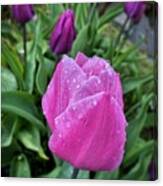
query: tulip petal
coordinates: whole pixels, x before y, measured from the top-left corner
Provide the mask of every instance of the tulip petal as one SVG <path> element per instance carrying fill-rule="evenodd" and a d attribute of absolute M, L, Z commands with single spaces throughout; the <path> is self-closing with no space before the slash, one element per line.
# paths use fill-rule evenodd
<path fill-rule="evenodd" d="M 49 146 L 52 152 L 59 157 L 69 162 L 77 168 L 91 170 L 95 171 L 104 170 L 113 170 L 117 168 L 120 164 L 123 158 L 125 139 L 126 141 L 125 130 L 126 122 L 125 117 L 121 108 L 117 102 L 113 97 L 109 96 L 103 92 L 101 92 L 95 95 L 90 96 L 75 103 L 68 106 L 66 110 L 60 115 L 55 119 L 56 124 L 49 142 Z"/>
<path fill-rule="evenodd" d="M 118 102 L 122 108 L 122 110 L 124 106 L 123 99 L 123 92 L 121 84 L 120 75 L 114 71 L 113 70 L 112 68 L 107 68 L 107 69 L 101 72 L 99 76 L 100 79 L 103 86 L 103 90 L 112 95 Z"/>
<path fill-rule="evenodd" d="M 42 106 L 44 114 L 46 118 L 51 129 L 53 130 L 55 124 L 54 123 L 54 118 L 60 114 L 62 112 L 63 112 L 68 105 L 70 100 L 71 99 L 78 88 L 79 85 L 79 87 L 84 83 L 86 79 L 86 75 L 85 74 L 81 69 L 74 61 L 74 60 L 66 56 L 65 55 L 61 62 L 59 62 L 50 82 L 48 87 L 43 97 L 42 102 Z"/>
<path fill-rule="evenodd" d="M 76 63 L 81 67 L 86 63 L 89 58 L 82 53 L 83 52 L 78 52 L 75 59 Z"/>

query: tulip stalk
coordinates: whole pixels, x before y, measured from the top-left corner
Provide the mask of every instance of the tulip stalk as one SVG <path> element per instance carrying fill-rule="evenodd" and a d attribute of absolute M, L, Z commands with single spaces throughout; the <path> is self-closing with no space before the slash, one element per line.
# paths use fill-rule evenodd
<path fill-rule="evenodd" d="M 79 169 L 75 168 L 74 167 L 73 172 L 71 178 L 74 179 L 76 179 L 79 172 Z"/>
<path fill-rule="evenodd" d="M 112 54 L 112 59 L 113 57 L 113 56 L 116 50 L 118 45 L 119 45 L 121 38 L 125 30 L 127 23 L 128 25 L 129 17 L 127 16 L 124 22 L 118 35 L 114 44 L 114 50 Z"/>

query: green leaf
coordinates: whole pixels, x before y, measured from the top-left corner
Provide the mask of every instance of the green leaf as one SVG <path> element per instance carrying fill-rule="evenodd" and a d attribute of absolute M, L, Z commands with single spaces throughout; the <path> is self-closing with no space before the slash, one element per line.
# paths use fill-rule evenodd
<path fill-rule="evenodd" d="M 154 140 L 149 140 L 151 141 L 146 142 L 143 140 L 139 138 L 136 141 L 136 143 L 134 143 L 133 147 L 127 151 L 123 162 L 124 166 L 128 166 L 130 165 L 139 158 L 139 155 L 143 152 L 148 150 L 152 152 L 154 148 Z"/>
<path fill-rule="evenodd" d="M 135 164 L 134 168 L 133 166 L 130 171 L 126 175 L 121 178 L 124 180 L 149 180 L 148 177 L 148 168 L 151 160 L 152 154 L 150 153 L 146 154 L 148 153 L 142 153 L 140 156 L 139 161 Z"/>
<path fill-rule="evenodd" d="M 2 147 L 6 147 L 10 145 L 12 143 L 13 135 L 15 131 L 17 125 L 17 121 L 15 116 L 7 114 L 3 120 L 2 119 L 1 134 L 2 134 L 1 139 L 1 145 Z"/>
<path fill-rule="evenodd" d="M 34 34 L 34 38 L 32 46 L 28 55 L 27 62 L 26 60 L 25 73 L 25 80 L 26 88 L 30 94 L 31 93 L 33 92 L 33 91 L 35 75 L 36 65 L 36 60 L 38 53 L 38 49 L 39 43 L 42 37 L 40 30 L 41 28 L 41 22 L 42 21 L 38 20 L 37 25 L 36 23 Z"/>
<path fill-rule="evenodd" d="M 87 3 L 80 3 L 82 4 L 77 4 L 75 14 L 75 24 L 78 31 L 83 28 L 86 23 L 86 21 L 88 17 L 88 10 L 89 4 Z"/>
<path fill-rule="evenodd" d="M 53 72 L 55 68 L 56 63 L 48 58 L 44 57 L 44 63 L 46 72 L 49 78 L 51 78 Z"/>
<path fill-rule="evenodd" d="M 88 40 L 88 35 L 89 25 L 85 25 L 82 29 L 78 34 L 76 39 L 73 44 L 72 49 L 71 55 L 74 56 L 78 53 L 76 52 L 82 51 L 80 52 L 84 52 L 86 48 Z"/>
<path fill-rule="evenodd" d="M 98 24 L 98 28 L 100 28 L 104 25 L 111 21 L 117 16 L 123 12 L 123 5 L 119 3 L 116 3 L 118 4 L 109 8 L 108 9 L 101 17 Z"/>
<path fill-rule="evenodd" d="M 29 124 L 27 125 L 22 127 L 17 134 L 17 137 L 26 148 L 34 151 L 38 152 L 39 156 L 42 158 L 47 160 L 48 158 L 45 154 L 42 147 L 41 148 L 40 138 L 40 134 L 37 128 Z"/>
<path fill-rule="evenodd" d="M 148 83 L 148 82 L 153 80 L 153 74 L 151 75 L 146 75 L 142 77 L 133 77 L 127 78 L 123 81 L 123 85 L 124 93 L 126 94 L 133 90 L 138 88 L 144 84 Z"/>
<path fill-rule="evenodd" d="M 7 91 L 12 91 L 17 90 L 17 86 L 18 87 L 16 79 L 13 73 L 9 70 L 7 68 L 1 67 L 1 90 L 2 92 Z"/>
<path fill-rule="evenodd" d="M 3 92 L 2 95 L 2 103 L 1 107 L 3 111 L 11 112 L 12 113 L 17 114 L 17 115 L 22 117 L 29 121 L 35 125 L 39 128 L 46 131 L 44 125 L 40 119 L 37 108 L 34 104 L 33 97 L 30 95 L 24 92 L 14 91 L 16 92 Z"/>
<path fill-rule="evenodd" d="M 42 95 L 44 92 L 46 88 L 47 84 L 47 78 L 48 78 L 46 70 L 44 61 L 44 57 L 43 57 L 41 52 L 39 52 L 39 66 L 36 76 L 36 84 L 38 92 Z"/>
<path fill-rule="evenodd" d="M 14 141 L 13 140 L 11 145 L 10 143 L 10 146 L 5 147 L 1 148 L 1 164 L 2 166 L 6 166 L 10 164 L 12 160 L 14 155 L 18 152 L 20 151 L 20 146 Z"/>
<path fill-rule="evenodd" d="M 69 163 L 65 162 L 64 162 L 62 166 L 62 169 L 58 177 L 59 178 L 71 178 L 71 176 L 73 172 L 73 165 L 72 167 Z"/>
<path fill-rule="evenodd" d="M 79 170 L 79 172 L 77 176 L 78 179 L 89 179 L 89 171 L 83 170 Z"/>
<path fill-rule="evenodd" d="M 102 171 L 97 172 L 95 176 L 96 179 L 107 180 L 114 180 L 118 179 L 119 172 L 118 168 L 117 170 L 112 172 Z"/>
<path fill-rule="evenodd" d="M 137 140 L 140 135 L 141 130 L 142 130 L 145 125 L 146 120 L 147 116 L 147 111 L 149 104 L 150 100 L 153 98 L 152 93 L 151 95 L 145 96 L 142 98 L 141 105 L 143 106 L 139 109 L 138 113 L 139 113 L 135 118 L 131 118 L 131 121 L 130 119 L 129 124 L 127 128 L 127 139 L 126 150 L 128 154 L 129 152 L 130 151 L 131 151 L 134 146 L 134 144 L 137 145 L 134 143 L 137 143 Z"/>
<path fill-rule="evenodd" d="M 15 48 L 7 41 L 4 41 L 3 39 L 2 44 L 2 59 L 3 63 L 7 64 L 10 68 L 11 70 L 14 74 L 17 79 L 17 82 L 18 80 L 20 87 L 21 85 L 21 89 L 24 86 L 23 79 L 24 70 L 23 63 L 20 59 L 16 51 L 15 52 Z"/>
<path fill-rule="evenodd" d="M 11 161 L 10 176 L 15 177 L 31 177 L 30 167 L 26 156 L 23 154 L 22 154 L 18 156 L 13 158 L 12 163 Z"/>
<path fill-rule="evenodd" d="M 57 178 L 58 177 L 60 173 L 62 168 L 61 167 L 57 167 L 54 169 L 49 173 L 41 176 L 41 177 L 48 178 Z"/>

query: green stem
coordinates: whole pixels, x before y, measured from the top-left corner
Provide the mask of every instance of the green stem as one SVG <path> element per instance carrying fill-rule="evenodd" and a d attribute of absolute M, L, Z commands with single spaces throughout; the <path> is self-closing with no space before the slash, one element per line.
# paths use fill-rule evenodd
<path fill-rule="evenodd" d="M 74 179 L 76 179 L 79 172 L 79 169 L 75 168 L 74 168 L 71 178 Z"/>
<path fill-rule="evenodd" d="M 27 40 L 26 35 L 27 37 L 26 30 L 26 24 L 24 24 L 22 25 L 23 31 L 23 42 L 24 56 L 24 62 L 26 62 L 27 53 L 27 49 L 26 44 Z"/>
<path fill-rule="evenodd" d="M 125 30 L 125 28 L 129 20 L 129 17 L 127 16 L 124 22 L 124 24 L 123 24 L 119 33 L 114 44 L 114 49 L 112 55 L 112 59 L 113 57 L 113 56 L 119 43 L 120 43 L 121 38 Z"/>

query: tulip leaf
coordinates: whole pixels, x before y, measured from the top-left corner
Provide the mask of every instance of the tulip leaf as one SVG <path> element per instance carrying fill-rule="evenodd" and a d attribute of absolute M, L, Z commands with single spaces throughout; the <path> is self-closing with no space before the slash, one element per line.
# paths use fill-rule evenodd
<path fill-rule="evenodd" d="M 76 15 L 75 18 L 75 24 L 77 28 L 78 31 L 82 29 L 86 23 L 86 22 L 88 15 L 88 10 L 89 4 L 87 3 L 80 3 L 82 4 L 77 4 L 75 15 Z"/>
<path fill-rule="evenodd" d="M 44 59 L 41 53 L 39 53 L 39 65 L 38 70 L 36 76 L 36 84 L 38 92 L 42 95 L 44 92 L 47 85 L 47 74 L 45 66 Z"/>
<path fill-rule="evenodd" d="M 7 68 L 1 67 L 1 90 L 2 92 L 7 91 L 12 91 L 17 90 L 18 84 L 17 86 L 17 81 L 13 73 L 9 70 Z"/>
<path fill-rule="evenodd" d="M 73 172 L 73 165 L 72 167 L 69 163 L 65 162 L 64 162 L 62 166 L 62 169 L 58 177 L 59 178 L 71 178 L 71 176 Z"/>
<path fill-rule="evenodd" d="M 147 153 L 143 152 L 140 156 L 139 160 L 135 165 L 135 166 L 131 168 L 132 169 L 128 172 L 129 173 L 125 175 L 120 179 L 127 180 L 148 180 L 148 170 L 147 172 L 151 159 L 152 155 L 151 153 Z"/>
<path fill-rule="evenodd" d="M 50 77 L 51 77 L 55 67 L 56 63 L 48 58 L 44 57 L 44 64 L 46 72 L 49 78 Z"/>
<path fill-rule="evenodd" d="M 41 39 L 41 35 L 40 31 L 41 27 L 41 21 L 38 21 L 35 27 L 34 36 L 33 44 L 32 45 L 29 53 L 28 56 L 26 63 L 25 70 L 25 78 L 26 88 L 30 94 L 31 93 L 32 93 L 34 85 L 35 74 L 36 66 L 36 60 L 38 53 L 38 49 L 39 43 Z"/>
<path fill-rule="evenodd" d="M 1 132 L 2 132 L 1 135 L 2 133 L 1 140 L 1 145 L 2 147 L 6 147 L 10 145 L 11 145 L 13 137 L 13 135 L 15 131 L 17 125 L 17 121 L 15 116 L 10 114 L 7 114 L 3 120 L 2 119 Z"/>
<path fill-rule="evenodd" d="M 10 68 L 11 70 L 14 74 L 17 79 L 18 82 L 21 87 L 22 89 L 24 85 L 23 81 L 23 77 L 24 71 L 23 63 L 20 59 L 16 51 L 15 50 L 8 41 L 2 41 L 2 59 L 3 63 L 7 64 Z"/>
<path fill-rule="evenodd" d="M 137 139 L 135 143 L 134 143 L 132 148 L 127 151 L 123 162 L 124 166 L 128 166 L 130 165 L 139 158 L 139 155 L 143 152 L 149 150 L 150 153 L 152 154 L 154 147 L 154 140 L 149 140 L 151 141 L 146 142 L 143 140 L 139 138 L 140 139 Z"/>
<path fill-rule="evenodd" d="M 89 179 L 89 171 L 87 170 L 79 170 L 79 172 L 77 176 L 78 179 Z"/>
<path fill-rule="evenodd" d="M 114 180 L 118 179 L 119 172 L 119 168 L 118 170 L 112 172 L 102 171 L 97 172 L 95 176 L 96 179 L 100 179 L 103 180 L 101 179 L 106 180 Z"/>
<path fill-rule="evenodd" d="M 142 106 L 139 110 L 138 113 L 139 113 L 134 119 L 132 118 L 128 125 L 127 130 L 127 141 L 126 148 L 127 152 L 131 150 L 133 148 L 134 144 L 134 143 L 138 142 L 135 140 L 137 140 L 140 134 L 140 133 L 144 126 L 147 118 L 147 113 L 148 105 L 150 101 L 153 98 L 152 93 L 151 95 L 145 96 L 142 98 L 141 104 L 142 102 Z"/>
<path fill-rule="evenodd" d="M 84 52 L 86 48 L 88 40 L 88 35 L 89 25 L 85 25 L 82 29 L 78 34 L 77 37 L 74 42 L 72 48 L 71 55 L 74 56 L 80 51 L 80 52 Z"/>
<path fill-rule="evenodd" d="M 107 22 L 109 22 L 115 18 L 117 16 L 123 12 L 123 6 L 122 4 L 118 4 L 109 8 L 108 9 L 104 14 L 100 17 L 98 25 L 98 28 L 100 28 L 104 25 L 109 23 Z"/>
<path fill-rule="evenodd" d="M 47 160 L 48 158 L 45 154 L 42 147 L 41 148 L 40 139 L 40 134 L 37 128 L 33 126 L 28 124 L 28 125 L 22 127 L 17 134 L 17 137 L 27 149 L 32 150 L 38 152 L 39 156 L 42 158 Z"/>
<path fill-rule="evenodd" d="M 12 163 L 11 161 L 10 176 L 15 177 L 31 177 L 31 175 L 29 163 L 26 156 L 23 154 L 21 154 L 13 158 Z"/>
<path fill-rule="evenodd" d="M 50 172 L 47 174 L 41 176 L 41 177 L 48 178 L 57 178 L 58 177 L 60 173 L 62 168 L 61 167 L 57 167 L 55 168 Z"/>
<path fill-rule="evenodd" d="M 127 78 L 123 81 L 123 85 L 124 93 L 126 94 L 133 90 L 138 88 L 142 85 L 148 83 L 148 82 L 153 80 L 153 75 L 145 75 L 147 76 L 139 77 L 133 77 Z"/>
<path fill-rule="evenodd" d="M 24 92 L 16 91 L 14 92 L 3 92 L 2 95 L 2 101 L 1 105 L 2 111 L 5 111 L 13 113 L 24 118 L 34 124 L 39 128 L 43 130 L 45 130 L 45 128 L 41 120 L 40 119 L 37 109 L 32 99 L 33 97 L 26 93 Z"/>
<path fill-rule="evenodd" d="M 20 147 L 16 141 L 14 140 L 12 140 L 12 144 L 11 142 L 10 146 L 4 147 L 1 148 L 1 166 L 6 166 L 10 164 L 12 160 L 14 155 L 18 152 L 20 151 Z"/>

